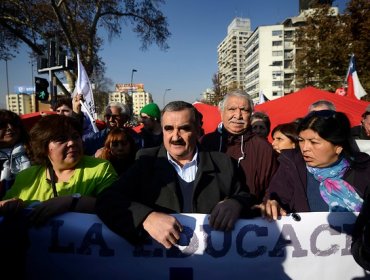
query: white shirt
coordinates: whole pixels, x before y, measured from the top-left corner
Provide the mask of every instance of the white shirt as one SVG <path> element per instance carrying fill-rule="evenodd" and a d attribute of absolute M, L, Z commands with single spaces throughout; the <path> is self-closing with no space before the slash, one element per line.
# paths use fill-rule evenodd
<path fill-rule="evenodd" d="M 195 176 L 198 168 L 197 165 L 198 151 L 197 147 L 194 155 L 191 161 L 187 163 L 182 167 L 177 164 L 172 158 L 170 154 L 167 151 L 167 157 L 172 166 L 174 166 L 175 169 L 180 178 L 186 182 L 192 182 L 195 180 Z"/>

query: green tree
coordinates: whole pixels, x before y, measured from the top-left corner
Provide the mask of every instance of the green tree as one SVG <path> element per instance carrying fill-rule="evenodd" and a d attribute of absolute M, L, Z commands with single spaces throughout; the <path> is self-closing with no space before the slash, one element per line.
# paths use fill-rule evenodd
<path fill-rule="evenodd" d="M 72 59 L 76 59 L 78 52 L 89 77 L 97 68 L 100 73 L 104 70 L 104 63 L 99 55 L 103 42 L 102 31 L 107 31 L 109 41 L 121 35 L 123 26 L 131 26 L 133 30 L 141 40 L 142 49 L 147 49 L 149 45 L 155 43 L 162 49 L 168 49 L 167 40 L 170 35 L 166 18 L 159 9 L 160 5 L 166 2 L 162 0 L 61 0 L 8 0 L 0 2 L 0 58 L 8 58 L 15 55 L 13 50 L 17 50 L 21 44 L 26 44 L 34 54 L 41 56 L 47 54 L 47 40 L 57 38 L 64 49 L 69 51 Z M 77 74 L 71 70 L 66 73 L 67 81 L 73 86 Z"/>
<path fill-rule="evenodd" d="M 218 104 L 222 99 L 225 94 L 225 90 L 223 86 L 221 85 L 219 73 L 215 73 L 212 78 L 213 89 L 212 87 L 212 89 L 214 93 L 213 97 L 211 101 L 211 105 L 218 105 Z"/>
<path fill-rule="evenodd" d="M 367 92 L 370 93 L 370 16 L 370 1 L 366 0 L 350 0 L 344 14 L 334 15 L 329 5 L 324 5 L 316 6 L 313 12 L 307 15 L 305 25 L 297 29 L 295 43 L 297 47 L 296 60 L 296 79 L 298 87 L 305 87 L 310 85 L 331 91 L 335 91 L 336 88 L 343 86 L 351 54 L 355 53 L 358 74 L 361 82 Z"/>
<path fill-rule="evenodd" d="M 368 94 L 365 99 L 369 101 L 370 99 L 370 30 L 370 1 L 366 0 L 351 0 L 348 4 L 344 16 L 344 21 L 347 28 L 348 38 L 349 42 L 350 52 L 355 54 L 357 72 L 361 83 L 364 88 Z"/>
<path fill-rule="evenodd" d="M 297 30 L 295 43 L 297 47 L 296 56 L 296 79 L 298 87 L 313 86 L 331 91 L 335 91 L 335 89 L 341 86 L 344 80 L 345 72 L 348 66 L 348 49 L 344 35 L 345 29 L 341 21 L 340 16 L 335 16 L 328 5 L 324 5 L 316 8 L 311 14 L 306 17 L 306 24 Z"/>

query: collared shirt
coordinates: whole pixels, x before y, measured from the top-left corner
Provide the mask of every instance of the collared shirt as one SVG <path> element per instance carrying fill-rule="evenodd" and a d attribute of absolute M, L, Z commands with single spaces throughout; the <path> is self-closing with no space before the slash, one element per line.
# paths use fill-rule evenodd
<path fill-rule="evenodd" d="M 175 169 L 179 177 L 186 182 L 192 182 L 195 180 L 195 176 L 198 168 L 197 166 L 198 156 L 198 150 L 197 147 L 194 155 L 191 161 L 187 163 L 182 167 L 175 162 L 172 158 L 168 152 L 167 153 L 167 157 L 172 166 L 174 166 Z"/>

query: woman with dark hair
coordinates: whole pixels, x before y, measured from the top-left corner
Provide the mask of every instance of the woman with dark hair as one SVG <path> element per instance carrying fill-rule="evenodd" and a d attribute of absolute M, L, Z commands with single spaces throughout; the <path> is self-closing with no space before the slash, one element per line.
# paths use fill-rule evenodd
<path fill-rule="evenodd" d="M 280 164 L 278 169 L 271 181 L 264 202 L 260 206 L 263 216 L 276 220 L 278 216 L 293 212 L 313 212 L 360 211 L 365 191 L 370 182 L 370 156 L 364 153 L 356 152 L 352 147 L 353 140 L 350 133 L 350 122 L 344 113 L 327 110 L 310 112 L 300 123 L 298 128 L 300 149 L 284 150 L 279 157 Z"/>
<path fill-rule="evenodd" d="M 111 163 L 119 176 L 130 167 L 134 163 L 137 150 L 137 147 L 134 139 L 131 135 L 126 129 L 122 128 L 115 128 L 110 131 L 104 143 L 104 147 L 100 149 L 96 152 L 95 157 L 105 159 L 111 162 Z"/>
<path fill-rule="evenodd" d="M 95 198 L 102 190 L 110 185 L 117 179 L 117 175 L 112 166 L 108 161 L 83 155 L 81 135 L 82 131 L 81 125 L 77 119 L 61 115 L 49 115 L 40 119 L 32 128 L 30 134 L 35 165 L 17 174 L 14 184 L 4 197 L 5 199 L 16 198 L 22 199 L 27 206 L 35 206 L 30 215 L 30 223 L 34 225 L 40 225 L 44 223 L 53 216 L 70 211 L 93 213 L 95 209 Z"/>
<path fill-rule="evenodd" d="M 29 136 L 18 114 L 8 110 L 2 109 L 0 112 L 0 165 L 1 169 L 0 180 L 0 199 L 4 196 L 5 192 L 9 189 L 14 182 L 15 175 L 22 170 L 31 166 L 30 157 Z"/>
<path fill-rule="evenodd" d="M 271 135 L 273 140 L 272 145 L 273 149 L 280 154 L 282 150 L 289 149 L 293 149 L 298 147 L 298 139 L 299 141 L 297 129 L 298 129 L 298 124 L 294 122 L 290 123 L 285 123 L 277 125 L 272 131 Z"/>

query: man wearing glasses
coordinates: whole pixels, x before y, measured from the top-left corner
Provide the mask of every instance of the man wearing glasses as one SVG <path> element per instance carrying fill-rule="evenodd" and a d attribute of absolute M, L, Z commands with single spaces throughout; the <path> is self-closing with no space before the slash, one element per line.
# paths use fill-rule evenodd
<path fill-rule="evenodd" d="M 133 130 L 129 126 L 128 122 L 131 116 L 130 110 L 128 106 L 119 102 L 111 102 L 106 106 L 104 115 L 106 124 L 106 128 L 96 133 L 91 133 L 83 136 L 84 152 L 87 155 L 94 155 L 96 151 L 102 147 L 107 136 L 110 130 L 117 127 L 122 128 L 128 129 L 134 138 L 136 143 L 140 145 L 140 140 L 138 134 Z"/>

